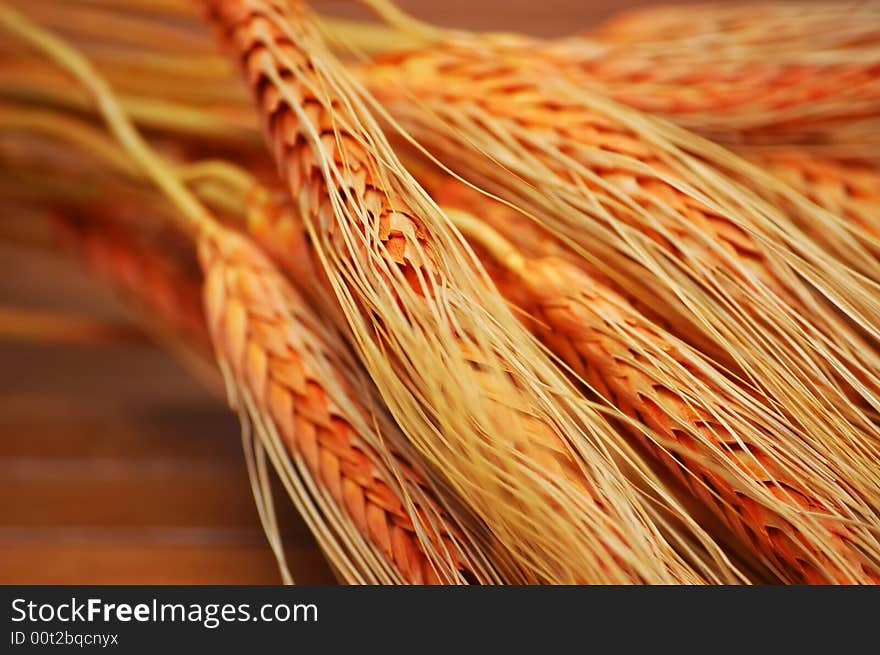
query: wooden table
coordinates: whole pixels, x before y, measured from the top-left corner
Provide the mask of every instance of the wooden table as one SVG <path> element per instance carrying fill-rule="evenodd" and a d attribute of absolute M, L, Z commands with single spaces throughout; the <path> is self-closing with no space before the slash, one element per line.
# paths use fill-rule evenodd
<path fill-rule="evenodd" d="M 243 463 L 236 417 L 226 409 L 223 399 L 208 391 L 172 358 L 148 343 L 99 346 L 36 344 L 5 342 L 0 344 L 0 574 L 1 583 L 162 583 L 273 584 L 281 581 L 260 527 Z M 7 273 L 0 284 L 3 305 L 70 311 L 123 320 L 113 297 L 69 263 L 50 253 L 0 248 L 0 267 Z M 309 533 L 287 503 L 280 503 L 293 572 L 300 582 L 333 582 Z"/>

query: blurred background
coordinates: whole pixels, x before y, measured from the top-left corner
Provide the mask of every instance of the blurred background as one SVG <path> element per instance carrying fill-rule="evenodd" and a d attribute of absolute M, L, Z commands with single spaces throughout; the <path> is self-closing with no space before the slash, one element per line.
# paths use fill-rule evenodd
<path fill-rule="evenodd" d="M 281 581 L 258 520 L 243 461 L 237 420 L 219 396 L 209 391 L 170 356 L 144 341 L 97 346 L 27 342 L 5 337 L 0 346 L 0 583 L 53 584 L 276 584 Z M 126 315 L 110 293 L 66 258 L 45 252 L 27 252 L 0 243 L 0 306 L 124 321 Z M 400 5 L 420 18 L 450 27 L 521 31 L 539 35 L 558 35 L 592 27 L 619 9 L 652 3 L 621 0 L 400 0 Z M 301 584 L 334 581 L 305 527 L 286 502 L 279 502 L 292 573 Z M 327 14 L 363 18 L 370 14 L 351 1 L 316 2 L 313 7 Z"/>

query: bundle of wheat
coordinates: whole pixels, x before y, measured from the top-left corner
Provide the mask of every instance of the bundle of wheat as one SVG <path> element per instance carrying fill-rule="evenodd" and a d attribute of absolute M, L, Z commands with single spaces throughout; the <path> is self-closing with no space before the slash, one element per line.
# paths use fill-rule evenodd
<path fill-rule="evenodd" d="M 397 453 L 404 488 L 399 487 L 398 468 L 389 469 L 367 439 L 358 436 L 369 432 L 365 387 L 351 388 L 343 372 L 352 366 L 339 360 L 346 348 L 326 336 L 326 329 L 318 326 L 290 287 L 253 248 L 229 232 L 219 232 L 224 251 L 217 252 L 218 244 L 206 239 L 202 244 L 202 268 L 209 273 L 206 302 L 212 318 L 213 340 L 221 346 L 220 365 L 231 369 L 233 361 L 241 378 L 254 375 L 254 366 L 259 366 L 267 379 L 247 378 L 250 385 L 259 384 L 265 396 L 255 399 L 261 412 L 276 422 L 281 441 L 293 458 L 302 459 L 319 486 L 326 488 L 334 503 L 353 518 L 358 530 L 376 543 L 406 581 L 420 583 L 471 579 L 486 582 L 492 579 L 479 564 L 472 567 L 457 543 L 459 530 L 445 527 L 450 519 L 439 507 L 417 472 Z M 213 350 L 201 304 L 200 272 L 184 259 L 188 253 L 157 253 L 120 227 L 119 219 L 113 224 L 95 224 L 93 216 L 89 222 L 58 218 L 55 225 L 65 246 L 78 252 L 92 268 L 125 296 L 159 314 L 163 322 L 189 346 L 195 345 L 203 357 Z M 440 523 L 440 531 L 454 529 L 456 537 L 443 537 L 442 552 L 465 577 L 449 577 L 449 572 L 437 571 L 425 556 L 415 533 L 422 527 L 412 521 L 403 504 L 413 503 L 421 521 Z M 293 313 L 304 326 L 292 332 L 300 337 L 285 347 L 284 312 Z M 245 329 L 230 317 L 243 310 L 249 323 Z M 351 407 L 360 408 L 361 417 L 356 424 L 347 418 Z M 310 367 L 316 358 L 325 368 L 315 373 Z M 396 441 L 390 430 L 381 439 Z M 276 299 L 275 287 L 284 291 L 284 297 Z M 349 571 L 339 571 L 347 579 L 355 579 Z M 302 353 L 307 348 L 320 348 L 317 352 Z"/>
<path fill-rule="evenodd" d="M 391 24 L 387 27 L 321 19 L 295 0 L 12 0 L 27 16 L 0 5 L 0 29 L 13 37 L 0 43 L 0 190 L 35 216 L 56 213 L 56 235 L 94 270 L 151 314 L 145 322 L 161 344 L 218 369 L 239 421 L 258 514 L 285 581 L 291 581 L 269 478 L 270 464 L 340 579 L 350 583 L 880 583 L 880 301 L 880 222 L 870 130 L 880 115 L 880 33 L 870 21 L 876 5 L 638 10 L 595 31 L 555 40 L 453 31 L 418 22 L 386 0 L 363 0 Z M 100 338 L 113 330 L 70 323 L 75 338 Z M 244 86 L 209 34 L 211 28 L 244 73 Z M 345 55 L 384 52 L 348 68 Z"/>
<path fill-rule="evenodd" d="M 565 383 L 523 333 L 490 287 L 475 273 L 475 264 L 441 214 L 400 165 L 357 93 L 357 85 L 341 70 L 319 40 L 308 14 L 280 3 L 256 1 L 208 3 L 225 40 L 241 56 L 246 77 L 252 85 L 274 155 L 291 194 L 297 203 L 369 370 L 398 422 L 423 455 L 436 466 L 450 472 L 450 483 L 473 502 L 480 515 L 531 574 L 545 580 L 697 579 L 661 534 L 655 509 L 628 492 L 620 467 L 608 454 L 618 452 L 647 484 L 654 484 L 649 473 L 606 422 L 584 403 L 572 402 Z M 645 547 L 655 552 L 653 570 L 641 569 L 646 560 L 632 552 Z M 545 526 L 540 508 L 568 518 Z"/>
<path fill-rule="evenodd" d="M 440 489 L 430 484 L 417 463 L 407 464 L 406 444 L 371 398 L 373 394 L 346 356 L 346 348 L 319 322 L 265 257 L 242 237 L 219 225 L 132 127 L 109 90 L 84 59 L 59 40 L 10 11 L 3 10 L 0 19 L 16 33 L 50 55 L 62 55 L 57 59 L 95 95 L 112 131 L 148 177 L 152 178 L 178 209 L 177 221 L 197 242 L 202 272 L 205 278 L 205 311 L 220 370 L 226 379 L 232 405 L 238 408 L 247 434 L 253 428 L 282 479 L 341 578 L 353 582 L 463 582 L 470 579 L 488 583 L 500 579 L 477 549 L 470 528 L 450 515 L 450 503 L 439 504 L 432 498 Z M 278 539 L 273 544 L 280 561 L 284 558 Z"/>
<path fill-rule="evenodd" d="M 759 194 L 764 173 L 714 145 L 573 86 L 544 62 L 516 56 L 485 41 L 466 39 L 443 47 L 384 56 L 365 71 L 374 91 L 419 139 L 438 150 L 461 173 L 490 183 L 490 189 L 518 203 L 610 276 L 614 267 L 605 254 L 635 263 L 642 282 L 677 299 L 673 303 L 648 297 L 638 299 L 662 313 L 678 314 L 728 354 L 727 365 L 733 365 L 773 403 L 781 403 L 812 440 L 836 455 L 869 496 L 878 499 L 878 481 L 869 464 L 877 458 L 878 361 L 876 283 L 864 278 L 813 241 L 785 214 L 731 177 L 748 177 Z M 819 226 L 830 225 L 827 214 L 808 202 L 800 207 Z"/>
<path fill-rule="evenodd" d="M 880 582 L 880 544 L 869 528 L 875 516 L 868 503 L 837 482 L 834 470 L 802 441 L 796 429 L 718 371 L 702 355 L 641 316 L 625 298 L 596 277 L 558 256 L 529 257 L 478 217 L 495 212 L 495 223 L 521 223 L 516 213 L 472 190 L 459 189 L 453 202 L 461 208 L 450 214 L 471 240 L 487 251 L 506 270 L 493 276 L 500 289 L 526 312 L 528 325 L 585 381 L 627 414 L 652 428 L 661 440 L 653 442 L 637 429 L 632 433 L 650 445 L 670 470 L 680 476 L 691 492 L 716 511 L 751 548 L 760 553 L 791 582 Z"/>

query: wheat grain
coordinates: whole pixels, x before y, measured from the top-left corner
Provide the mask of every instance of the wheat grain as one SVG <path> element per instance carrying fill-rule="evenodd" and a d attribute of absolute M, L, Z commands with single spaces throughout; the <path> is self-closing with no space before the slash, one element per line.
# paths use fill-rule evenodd
<path fill-rule="evenodd" d="M 763 168 L 818 205 L 863 231 L 867 239 L 863 239 L 869 247 L 877 248 L 877 241 L 880 237 L 880 173 L 876 167 L 865 163 L 844 161 L 814 153 L 811 149 L 800 147 L 781 147 L 765 149 L 743 149 L 744 156 Z"/>
<path fill-rule="evenodd" d="M 309 312 L 286 282 L 253 245 L 219 224 L 177 176 L 177 171 L 154 152 L 133 127 L 104 81 L 96 74 L 87 60 L 63 41 L 6 7 L 0 7 L 0 25 L 63 65 L 93 94 L 114 137 L 177 210 L 175 217 L 180 228 L 197 242 L 200 262 L 205 278 L 205 303 L 209 329 L 232 402 L 239 410 L 247 446 L 251 429 L 260 439 L 253 451 L 260 485 L 265 482 L 265 471 L 260 472 L 263 452 L 269 455 L 286 488 L 341 577 L 352 582 L 465 581 L 459 567 L 481 582 L 499 579 L 460 526 L 445 523 L 446 514 L 428 498 L 417 473 L 388 451 L 396 432 L 345 355 L 345 349 Z M 268 517 L 267 530 L 274 533 L 274 518 Z M 463 553 L 475 553 L 471 568 Z M 280 543 L 270 535 L 280 560 Z M 293 450 L 293 458 L 284 455 L 285 445 Z M 268 500 L 259 492 L 258 505 Z"/>
<path fill-rule="evenodd" d="M 529 578 L 550 581 L 626 581 L 694 577 L 657 530 L 653 511 L 636 499 L 609 454 L 622 451 L 620 440 L 596 413 L 573 405 L 561 379 L 551 370 L 480 277 L 468 272 L 475 266 L 437 210 L 404 173 L 359 97 L 355 83 L 342 73 L 314 34 L 310 17 L 297 6 L 290 8 L 276 2 L 208 2 L 225 39 L 241 58 L 282 176 L 301 213 L 360 349 L 361 356 L 395 416 L 422 455 L 451 478 L 451 483 L 522 563 Z M 545 522 L 542 507 L 555 516 Z M 644 546 L 654 554 L 637 554 Z M 622 456 L 635 463 L 634 453 Z"/>
<path fill-rule="evenodd" d="M 368 403 L 369 393 L 349 386 L 339 371 L 344 370 L 337 360 L 344 347 L 327 341 L 326 330 L 310 317 L 290 287 L 256 249 L 232 233 L 226 232 L 201 240 L 199 254 L 206 277 L 205 303 L 219 359 L 247 393 L 261 416 L 289 449 L 296 465 L 307 467 L 326 499 L 315 501 L 325 513 L 343 513 L 370 542 L 397 567 L 404 580 L 412 583 L 465 581 L 460 572 L 476 575 L 467 565 L 455 531 L 428 538 L 434 556 L 429 559 L 421 542 L 449 520 L 418 485 L 416 473 L 399 462 L 391 469 L 401 471 L 399 482 L 376 452 L 361 435 L 370 434 L 373 418 L 367 413 L 355 414 L 353 399 Z M 394 438 L 387 433 L 378 439 L 386 444 Z M 413 504 L 416 509 L 408 510 L 404 502 Z M 386 575 L 373 580 L 394 580 Z M 341 519 L 326 517 L 332 523 Z"/>
<path fill-rule="evenodd" d="M 175 329 L 175 347 L 197 345 L 202 356 L 213 351 L 201 311 L 198 267 L 193 260 L 188 268 L 178 265 L 188 252 L 161 235 L 145 236 L 144 231 L 156 232 L 154 226 L 143 227 L 144 198 L 135 196 L 128 205 L 116 194 L 118 199 L 113 207 L 89 207 L 90 221 L 57 219 L 58 235 L 68 247 L 76 250 L 92 269 L 130 300 L 149 313 L 151 331 L 166 333 L 168 325 Z M 6 112 L 0 123 L 20 128 L 38 129 L 71 142 L 112 169 L 118 169 L 129 177 L 136 176 L 137 169 L 112 142 L 107 142 L 100 133 L 84 130 L 80 122 L 64 119 L 50 112 L 21 114 Z M 340 453 L 338 442 L 335 453 L 344 460 L 342 479 L 347 489 L 352 466 L 360 465 L 359 472 L 371 470 L 364 466 L 364 450 L 375 460 L 379 456 L 362 445 Z M 404 520 L 397 515 L 394 530 L 384 529 L 373 510 L 370 527 L 381 536 L 393 535 L 398 560 L 406 554 L 407 539 L 396 534 Z M 412 567 L 427 567 L 424 555 L 418 554 L 422 559 L 414 562 L 403 561 L 412 568 L 406 571 L 406 579 L 413 582 L 438 579 L 435 573 Z M 382 474 L 389 477 L 391 470 L 375 472 L 379 480 L 365 492 L 378 500 L 383 507 L 388 507 L 391 489 L 381 481 Z M 215 175 L 224 170 L 211 161 L 178 167 L 190 177 Z M 249 202 L 251 218 L 259 215 L 264 205 Z M 357 394 L 362 400 L 346 399 L 345 405 L 363 405 L 364 389 Z M 153 221 L 159 225 L 171 219 L 158 212 Z M 390 511 L 399 510 L 405 502 L 398 498 Z M 327 449 L 326 438 L 319 439 L 318 449 Z M 156 314 L 164 319 L 165 326 L 156 326 Z M 412 476 L 411 467 L 407 467 L 405 478 L 409 481 Z M 286 444 L 296 443 L 296 439 L 287 434 Z M 95 223 L 95 213 L 99 213 L 106 219 Z M 459 566 L 471 575 L 470 569 L 459 561 Z M 349 493 L 347 499 L 350 503 L 358 500 Z M 341 351 L 342 345 L 336 342 L 333 347 Z M 416 530 L 410 523 L 409 532 Z M 152 249 L 162 249 L 161 255 Z M 170 339 L 162 338 L 166 346 Z M 478 579 L 489 580 L 489 575 Z"/>
<path fill-rule="evenodd" d="M 665 311 L 678 314 L 726 353 L 771 403 L 779 403 L 815 442 L 847 463 L 847 472 L 877 502 L 880 483 L 871 463 L 877 459 L 877 428 L 871 417 L 879 407 L 877 286 L 827 253 L 783 213 L 731 178 L 749 179 L 759 191 L 768 176 L 716 146 L 675 127 L 575 87 L 542 61 L 517 55 L 484 39 L 464 38 L 436 48 L 385 56 L 364 71 L 373 91 L 419 140 L 440 152 L 459 172 L 492 185 L 490 189 L 513 201 L 595 261 L 610 251 L 639 267 L 641 281 L 676 297 Z M 818 224 L 828 223 L 827 214 L 805 202 L 801 209 Z M 614 258 L 596 262 L 602 273 L 613 271 Z"/>
<path fill-rule="evenodd" d="M 791 583 L 880 583 L 880 543 L 869 527 L 877 520 L 871 509 L 845 486 L 821 455 L 803 446 L 797 432 L 717 373 L 701 355 L 644 318 L 622 296 L 580 268 L 559 257 L 525 257 L 517 248 L 471 214 L 506 213 L 513 223 L 518 222 L 516 214 L 476 193 L 460 191 L 458 202 L 466 201 L 468 211 L 450 214 L 475 242 L 487 248 L 508 273 L 493 276 L 506 296 L 527 312 L 529 325 L 581 378 L 630 416 L 650 427 L 661 439 L 653 441 L 640 431 L 633 431 L 690 490 L 724 520 L 744 542 L 760 554 Z"/>

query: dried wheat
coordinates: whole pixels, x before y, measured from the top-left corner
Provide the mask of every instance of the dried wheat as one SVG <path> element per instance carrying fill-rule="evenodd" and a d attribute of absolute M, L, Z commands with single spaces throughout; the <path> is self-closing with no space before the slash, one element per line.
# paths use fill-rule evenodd
<path fill-rule="evenodd" d="M 487 40 L 467 37 L 433 48 L 384 56 L 364 71 L 373 91 L 417 138 L 438 151 L 461 173 L 490 184 L 490 190 L 511 199 L 573 245 L 600 270 L 612 276 L 616 260 L 637 264 L 642 282 L 676 298 L 664 310 L 676 314 L 727 353 L 751 383 L 772 403 L 779 403 L 817 445 L 836 453 L 852 478 L 878 503 L 880 482 L 872 463 L 878 458 L 878 430 L 872 416 L 880 407 L 880 390 L 878 286 L 838 260 L 800 230 L 787 215 L 732 179 L 748 179 L 760 192 L 769 175 L 694 135 L 574 86 L 539 58 L 522 57 Z M 804 201 L 801 208 L 811 220 L 827 224 L 828 214 Z"/>
<path fill-rule="evenodd" d="M 424 456 L 447 475 L 505 546 L 514 552 L 531 578 L 548 581 L 623 581 L 695 578 L 659 533 L 650 505 L 641 504 L 609 454 L 616 453 L 643 469 L 599 415 L 568 399 L 567 387 L 524 335 L 484 281 L 472 272 L 474 264 L 437 209 L 402 170 L 358 95 L 356 84 L 342 73 L 315 34 L 311 17 L 296 6 L 255 0 L 238 2 L 209 2 L 214 22 L 242 61 L 284 181 L 299 207 L 333 289 L 340 300 L 367 367 L 396 418 Z"/>
<path fill-rule="evenodd" d="M 254 449 L 259 467 L 263 451 L 267 452 L 287 489 L 341 577 L 352 582 L 465 582 L 464 570 L 477 581 L 499 580 L 462 525 L 449 518 L 453 509 L 440 510 L 422 486 L 427 479 L 406 466 L 393 452 L 396 430 L 380 408 L 351 360 L 346 360 L 345 348 L 312 316 L 290 286 L 251 243 L 220 225 L 178 178 L 175 169 L 156 154 L 133 127 L 104 81 L 95 74 L 88 61 L 64 42 L 6 7 L 0 7 L 0 25 L 45 53 L 68 70 L 93 94 L 112 133 L 146 175 L 176 207 L 178 224 L 198 243 L 199 259 L 205 278 L 205 304 L 210 332 L 232 401 L 238 407 L 246 437 L 251 428 L 259 437 L 260 446 Z M 285 446 L 294 451 L 291 459 L 284 452 Z M 280 543 L 272 541 L 280 559 Z"/>
<path fill-rule="evenodd" d="M 464 581 L 461 571 L 474 576 L 458 544 L 461 540 L 456 532 L 450 533 L 448 516 L 428 499 L 428 494 L 416 483 L 418 475 L 399 461 L 390 469 L 364 436 L 373 432 L 374 413 L 356 409 L 362 403 L 369 403 L 369 392 L 355 386 L 340 373 L 345 369 L 338 355 L 346 350 L 327 338 L 327 332 L 307 311 L 288 284 L 253 246 L 228 231 L 201 240 L 199 252 L 206 278 L 205 293 L 206 309 L 219 360 L 237 382 L 242 404 L 252 403 L 270 433 L 276 434 L 289 450 L 297 467 L 306 467 L 321 491 L 312 491 L 315 505 L 331 524 L 343 520 L 354 522 L 358 532 L 395 565 L 405 581 L 413 583 Z M 369 551 L 358 553 L 358 548 L 349 546 L 359 558 L 370 559 Z M 431 558 L 426 554 L 423 540 L 431 545 Z M 390 433 L 378 438 L 388 446 Z M 387 573 L 372 580 L 395 579 Z M 395 479 L 394 470 L 400 471 L 401 480 Z M 369 570 L 382 567 L 373 561 Z"/>
<path fill-rule="evenodd" d="M 880 583 L 880 542 L 870 529 L 878 517 L 838 477 L 822 455 L 803 445 L 796 431 L 716 371 L 701 355 L 640 315 L 625 298 L 574 264 L 559 257 L 527 257 L 473 214 L 506 213 L 513 223 L 518 222 L 516 213 L 474 192 L 459 192 L 458 204 L 467 204 L 467 211 L 450 214 L 476 243 L 487 248 L 508 273 L 493 276 L 507 297 L 518 304 L 530 316 L 526 323 L 584 380 L 628 415 L 650 427 L 661 439 L 653 441 L 639 430 L 632 430 L 691 491 L 722 518 L 737 535 L 791 583 Z"/>
<path fill-rule="evenodd" d="M 823 156 L 803 147 L 781 147 L 766 149 L 743 149 L 744 156 L 769 172 L 816 204 L 863 231 L 869 245 L 876 250 L 880 236 L 880 170 L 875 166 Z"/>

